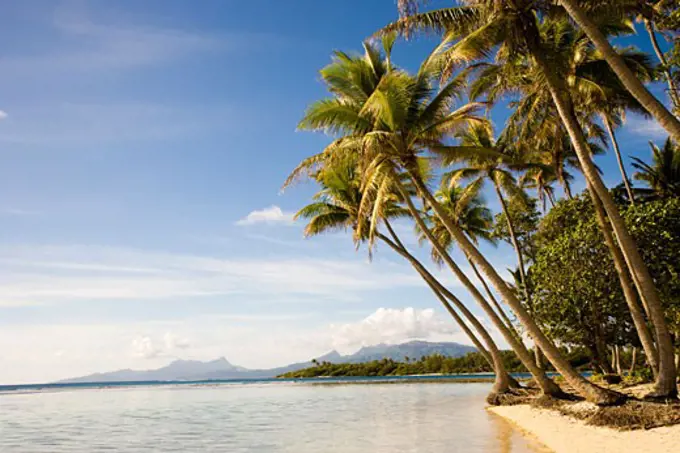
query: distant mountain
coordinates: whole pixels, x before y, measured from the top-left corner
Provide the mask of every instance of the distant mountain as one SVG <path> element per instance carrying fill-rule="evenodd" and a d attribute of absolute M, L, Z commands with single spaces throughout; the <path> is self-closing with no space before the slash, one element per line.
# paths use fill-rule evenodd
<path fill-rule="evenodd" d="M 419 359 L 424 356 L 437 354 L 449 357 L 459 357 L 471 352 L 477 351 L 474 347 L 451 342 L 445 342 L 437 343 L 421 341 L 412 341 L 406 343 L 391 345 L 382 344 L 364 347 L 354 354 L 344 357 L 340 355 L 340 360 L 329 360 L 320 358 L 319 361 L 325 360 L 336 363 L 358 363 L 389 358 L 396 361 L 403 361 L 406 356 L 410 359 Z"/>
<path fill-rule="evenodd" d="M 245 379 L 271 378 L 289 372 L 295 371 L 312 366 L 312 361 L 292 364 L 287 366 L 271 369 L 253 370 L 233 365 L 224 358 L 220 358 L 216 360 L 205 362 L 190 360 L 177 360 L 164 367 L 154 370 L 134 370 L 128 369 L 104 373 L 98 373 L 86 376 L 68 379 L 60 382 L 65 383 L 140 381 L 157 381 Z M 387 358 L 397 361 L 403 361 L 405 357 L 416 360 L 428 355 L 437 354 L 452 357 L 459 357 L 476 350 L 474 347 L 451 342 L 436 343 L 421 341 L 413 341 L 401 344 L 391 345 L 382 344 L 364 347 L 354 354 L 343 356 L 336 351 L 332 351 L 316 359 L 320 362 L 345 363 L 358 363 Z"/>
<path fill-rule="evenodd" d="M 61 382 L 75 383 L 90 382 L 133 381 L 156 381 L 179 380 L 191 380 L 194 376 L 215 373 L 236 375 L 249 371 L 242 367 L 235 366 L 230 363 L 224 358 L 220 358 L 215 360 L 206 362 L 191 360 L 176 360 L 164 367 L 154 370 L 135 370 L 127 369 L 104 373 L 96 373 L 91 375 L 69 379 Z"/>

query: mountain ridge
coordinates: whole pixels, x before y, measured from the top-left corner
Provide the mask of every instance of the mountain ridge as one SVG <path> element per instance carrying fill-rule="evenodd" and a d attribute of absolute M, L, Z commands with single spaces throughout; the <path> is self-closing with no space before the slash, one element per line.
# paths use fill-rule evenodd
<path fill-rule="evenodd" d="M 220 358 L 208 361 L 177 359 L 162 367 L 154 370 L 141 370 L 125 369 L 108 372 L 96 373 L 84 376 L 71 378 L 59 381 L 61 383 L 109 382 L 161 381 L 192 381 L 238 379 L 253 379 L 272 378 L 285 373 L 295 371 L 312 366 L 313 361 L 295 363 L 280 367 L 269 369 L 249 369 L 231 364 L 224 356 Z M 361 347 L 355 354 L 343 355 L 334 350 L 319 357 L 315 361 L 321 362 L 325 361 L 335 363 L 358 363 L 387 358 L 401 362 L 404 358 L 415 359 L 435 353 L 451 357 L 459 357 L 477 350 L 473 347 L 452 342 L 429 342 L 416 340 L 399 344 L 381 344 Z"/>

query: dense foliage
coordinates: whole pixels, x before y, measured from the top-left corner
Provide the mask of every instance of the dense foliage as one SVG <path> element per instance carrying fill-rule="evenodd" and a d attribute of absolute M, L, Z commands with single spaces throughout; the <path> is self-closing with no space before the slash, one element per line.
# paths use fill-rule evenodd
<path fill-rule="evenodd" d="M 334 229 L 351 229 L 357 244 L 385 243 L 412 266 L 481 352 L 476 358 L 447 359 L 435 356 L 412 363 L 381 361 L 364 364 L 320 364 L 301 375 L 374 375 L 471 372 L 495 368 L 494 392 L 511 390 L 507 372 L 522 364 L 547 396 L 563 393 L 540 366 L 543 355 L 577 392 L 595 404 L 618 404 L 624 396 L 593 384 L 577 372 L 568 351 L 585 349 L 604 372 L 611 353 L 620 372 L 620 356 L 638 351 L 630 347 L 641 345 L 656 379 L 651 398 L 665 398 L 677 396 L 674 337 L 678 336 L 678 209 L 680 120 L 644 86 L 656 79 L 668 87 L 667 99 L 677 110 L 677 40 L 665 56 L 659 38 L 677 39 L 677 2 L 655 1 L 558 2 L 462 0 L 436 10 L 420 12 L 418 0 L 398 0 L 403 17 L 376 33 L 377 40 L 365 42 L 363 57 L 335 51 L 332 63 L 320 71 L 329 96 L 309 106 L 298 128 L 329 134 L 330 142 L 322 151 L 300 162 L 285 184 L 304 176 L 315 179 L 322 189 L 298 216 L 309 220 L 307 235 Z M 435 259 L 449 269 L 511 347 L 515 355 L 503 354 L 475 315 L 409 251 L 389 223 L 396 216 L 412 219 Z M 653 145 L 653 162 L 636 161 L 634 178 L 648 187 L 634 191 L 616 135 L 625 125 L 627 112 L 649 115 L 670 137 L 661 149 Z M 397 34 L 404 36 L 425 32 L 441 33 L 443 39 L 413 74 L 396 65 L 391 57 Z M 512 245 L 517 265 L 511 285 L 479 247 L 479 239 L 506 241 Z M 593 158 L 610 148 L 617 157 L 623 189 L 611 192 Z M 613 46 L 609 39 L 635 33 L 634 20 L 643 23 L 655 54 Z M 334 175 L 344 164 L 351 163 L 351 198 L 332 188 L 324 174 Z M 503 129 L 497 135 L 486 113 L 501 101 L 509 110 Z M 490 225 L 493 214 L 483 209 L 480 192 L 484 186 L 498 203 L 494 225 Z M 479 200 L 474 224 L 466 219 L 466 208 L 475 197 Z M 573 200 L 572 185 L 578 177 L 589 191 Z M 464 258 L 483 289 L 484 295 L 460 267 Z M 533 342 L 535 358 L 523 342 L 527 337 Z"/>
<path fill-rule="evenodd" d="M 397 361 L 390 359 L 385 359 L 362 363 L 350 363 L 338 364 L 327 362 L 320 362 L 311 367 L 281 375 L 280 378 L 301 378 L 355 376 L 355 377 L 419 375 L 426 374 L 442 374 L 451 375 L 456 374 L 493 372 L 491 367 L 481 354 L 474 352 L 461 357 L 453 358 L 435 354 L 423 357 L 418 360 L 411 360 Z M 527 372 L 512 351 L 502 351 L 502 355 L 507 371 L 512 372 Z M 585 351 L 577 349 L 567 353 L 571 364 L 576 367 L 587 369 L 590 361 Z"/>
<path fill-rule="evenodd" d="M 592 204 L 587 197 L 581 196 L 574 199 L 561 201 L 540 223 L 535 240 L 538 251 L 530 273 L 531 283 L 535 295 L 534 314 L 549 335 L 560 343 L 587 347 L 597 362 L 607 361 L 607 345 L 638 345 L 636 333 L 611 258 L 593 214 Z M 626 224 L 639 246 L 644 259 L 657 285 L 673 332 L 680 332 L 678 315 L 680 301 L 680 198 L 671 198 L 626 207 L 622 211 Z"/>

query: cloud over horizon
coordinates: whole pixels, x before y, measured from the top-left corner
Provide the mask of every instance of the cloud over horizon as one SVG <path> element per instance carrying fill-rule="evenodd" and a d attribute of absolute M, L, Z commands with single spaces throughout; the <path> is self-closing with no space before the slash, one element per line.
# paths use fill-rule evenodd
<path fill-rule="evenodd" d="M 330 326 L 333 347 L 342 353 L 353 352 L 364 346 L 380 344 L 397 344 L 412 340 L 431 340 L 454 335 L 460 331 L 453 321 L 432 309 L 417 309 L 408 307 L 402 309 L 380 308 L 370 315 L 357 322 Z"/>

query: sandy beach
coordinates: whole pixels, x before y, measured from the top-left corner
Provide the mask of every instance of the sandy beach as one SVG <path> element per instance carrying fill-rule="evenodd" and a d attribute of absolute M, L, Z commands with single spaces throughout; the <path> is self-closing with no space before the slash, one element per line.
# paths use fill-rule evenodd
<path fill-rule="evenodd" d="M 556 453 L 590 453 L 611 451 L 645 453 L 673 451 L 680 447 L 680 425 L 656 428 L 647 430 L 619 431 L 613 429 L 586 425 L 583 421 L 562 415 L 554 411 L 534 408 L 527 405 L 518 405 L 514 406 L 505 406 L 489 407 L 488 410 L 508 420 Z"/>

